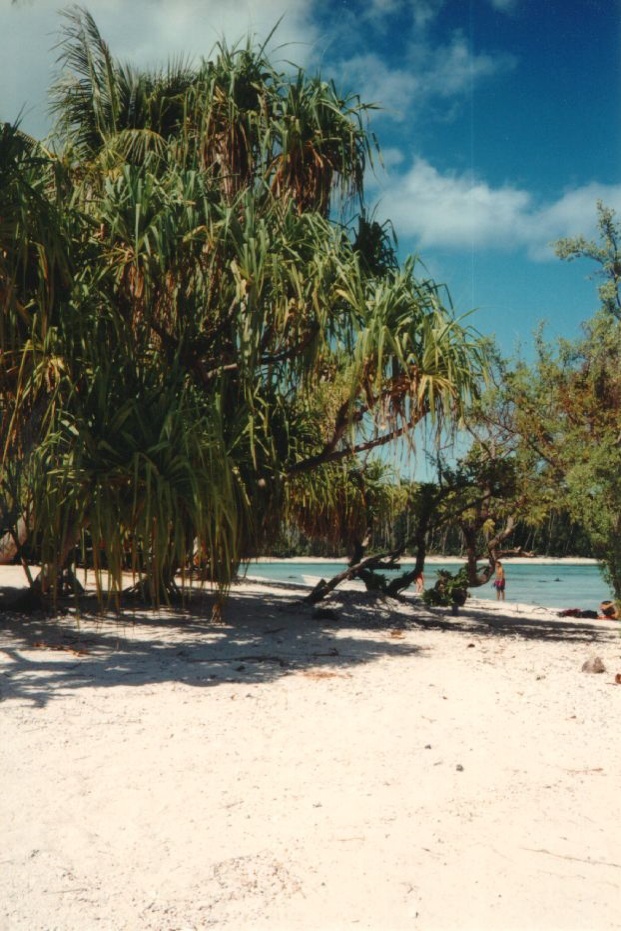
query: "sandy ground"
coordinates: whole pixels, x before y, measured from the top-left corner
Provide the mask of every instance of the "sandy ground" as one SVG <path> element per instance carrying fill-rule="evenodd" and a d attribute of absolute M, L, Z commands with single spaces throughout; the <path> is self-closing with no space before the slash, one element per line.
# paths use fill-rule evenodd
<path fill-rule="evenodd" d="M 220 625 L 210 623 L 210 597 L 204 594 L 179 613 L 129 611 L 120 618 L 68 614 L 54 622 L 0 612 L 0 928 L 15 931 L 247 929 L 395 929 L 495 929 L 574 929 L 597 931 L 621 928 L 621 742 L 619 738 L 621 651 L 618 622 L 561 619 L 548 610 L 473 601 L 457 617 L 410 602 L 376 601 L 363 593 L 339 592 L 328 604 L 335 616 L 315 619 L 292 590 L 246 582 L 235 588 Z M 602 658 L 606 672 L 589 675 L 581 667 L 593 655 Z M 9 569 L 1 569 L 0 584 L 10 584 Z"/>

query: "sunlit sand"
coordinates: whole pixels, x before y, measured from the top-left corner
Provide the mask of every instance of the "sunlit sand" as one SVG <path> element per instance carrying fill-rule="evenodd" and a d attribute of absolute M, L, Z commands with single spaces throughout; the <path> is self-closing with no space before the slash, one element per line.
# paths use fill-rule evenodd
<path fill-rule="evenodd" d="M 209 621 L 213 599 L 207 591 L 176 611 L 127 610 L 121 617 L 68 613 L 54 620 L 2 613 L 0 685 L 2 869 L 0 873 L 0 926 L 16 931 L 57 929 L 313 929 L 496 929 L 611 929 L 619 927 L 619 847 L 621 754 L 618 739 L 621 657 L 618 622 L 560 618 L 552 610 L 471 600 L 458 616 L 408 600 L 378 600 L 362 592 L 337 592 L 315 617 L 293 588 L 245 582 L 234 587 L 219 625 Z M 16 569 L 1 569 L 1 584 L 24 584 Z M 605 673 L 582 672 L 585 660 L 600 656 Z"/>

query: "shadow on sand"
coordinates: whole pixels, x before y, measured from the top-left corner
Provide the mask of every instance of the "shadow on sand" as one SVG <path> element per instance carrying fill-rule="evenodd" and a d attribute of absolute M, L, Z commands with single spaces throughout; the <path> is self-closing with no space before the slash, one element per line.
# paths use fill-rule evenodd
<path fill-rule="evenodd" d="M 618 622 L 553 616 L 549 617 L 538 617 L 536 607 L 530 613 L 526 605 L 520 614 L 503 614 L 495 610 L 480 607 L 480 602 L 474 610 L 467 606 L 454 618 L 447 611 L 440 617 L 420 619 L 419 625 L 428 628 L 479 635 L 546 641 L 573 642 L 592 644 L 618 641 L 621 627 Z"/>
<path fill-rule="evenodd" d="M 493 610 L 465 608 L 456 618 L 443 609 L 429 609 L 412 599 L 386 599 L 362 592 L 336 592 L 325 605 L 320 619 L 290 591 L 232 591 L 220 624 L 210 621 L 214 598 L 205 592 L 195 593 L 186 607 L 161 611 L 145 609 L 125 610 L 120 617 L 98 614 L 93 600 L 82 599 L 79 616 L 74 610 L 51 618 L 42 614 L 16 615 L 5 602 L 0 615 L 0 701 L 17 700 L 43 707 L 50 701 L 82 688 L 142 687 L 170 682 L 197 687 L 212 687 L 228 683 L 263 684 L 296 672 L 312 670 L 318 675 L 343 675 L 349 667 L 383 658 L 429 654 L 429 648 L 412 643 L 415 630 L 429 629 L 476 637 L 504 637 L 603 644 L 618 639 L 618 630 L 609 623 L 560 618 L 546 619 L 525 615 L 506 617 Z"/>

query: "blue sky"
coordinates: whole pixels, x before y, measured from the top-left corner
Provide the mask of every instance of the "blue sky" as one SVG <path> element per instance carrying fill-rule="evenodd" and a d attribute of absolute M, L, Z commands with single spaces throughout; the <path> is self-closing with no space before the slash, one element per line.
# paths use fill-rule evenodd
<path fill-rule="evenodd" d="M 580 324 L 597 308 L 596 282 L 589 280 L 589 263 L 560 263 L 548 244 L 559 237 L 581 233 L 593 237 L 598 197 L 621 213 L 621 0 L 224 0 L 91 0 L 87 5 L 115 55 L 143 66 L 162 64 L 174 56 L 207 57 L 219 37 L 233 43 L 251 33 L 263 39 L 281 16 L 282 20 L 271 45 L 273 61 L 289 59 L 382 107 L 371 118 L 384 155 L 384 165 L 367 178 L 367 191 L 380 219 L 391 218 L 398 236 L 400 253 L 420 255 L 429 273 L 449 287 L 457 312 L 475 311 L 470 320 L 482 332 L 496 335 L 503 351 L 529 354 L 534 328 L 544 319 L 549 335 L 577 336 Z M 13 120 L 23 108 L 22 127 L 40 137 L 46 133 L 45 96 L 55 68 L 53 47 L 60 22 L 58 0 L 0 0 L 0 119 Z"/>

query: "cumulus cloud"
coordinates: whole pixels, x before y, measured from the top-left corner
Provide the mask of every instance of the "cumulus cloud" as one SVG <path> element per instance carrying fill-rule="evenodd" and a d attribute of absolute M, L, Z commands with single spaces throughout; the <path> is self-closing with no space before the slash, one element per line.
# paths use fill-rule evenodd
<path fill-rule="evenodd" d="M 181 54 L 194 58 L 207 57 L 216 42 L 224 37 L 229 44 L 242 43 L 249 34 L 262 42 L 279 22 L 271 47 L 286 46 L 281 54 L 303 65 L 316 38 L 316 32 L 311 22 L 309 4 L 302 0 L 219 0 L 177 0 L 173 4 L 160 0 L 133 0 L 130 19 L 132 26 L 129 36 L 122 17 L 108 14 L 109 4 L 104 0 L 91 0 L 90 7 L 102 32 L 112 36 L 111 43 L 118 57 L 128 57 L 142 65 L 165 61 L 169 56 Z"/>
<path fill-rule="evenodd" d="M 517 4 L 517 0 L 490 0 L 492 7 L 503 12 L 512 12 L 516 8 Z"/>
<path fill-rule="evenodd" d="M 444 0 L 415 0 L 414 5 L 414 19 L 415 25 L 419 28 L 423 28 L 433 21 L 444 4 Z"/>
<path fill-rule="evenodd" d="M 412 66 L 419 75 L 423 91 L 427 97 L 450 97 L 471 90 L 480 80 L 509 71 L 516 65 L 516 59 L 508 54 L 491 54 L 485 53 L 473 54 L 465 37 L 457 31 L 448 44 L 434 47 L 427 44 L 414 45 L 411 54 Z"/>
<path fill-rule="evenodd" d="M 544 259 L 550 256 L 548 243 L 562 237 L 583 235 L 587 238 L 597 238 L 596 223 L 596 203 L 600 200 L 621 215 L 621 184 L 609 185 L 596 182 L 592 182 L 580 187 L 566 190 L 559 199 L 542 207 L 534 216 L 535 229 L 529 245 L 529 252 L 534 259 Z"/>
<path fill-rule="evenodd" d="M 349 89 L 355 89 L 364 102 L 376 104 L 381 108 L 383 114 L 396 120 L 400 121 L 411 115 L 412 102 L 421 92 L 421 84 L 419 78 L 409 70 L 401 68 L 390 68 L 377 54 L 369 53 L 364 55 L 356 55 L 340 66 L 341 80 Z"/>
<path fill-rule="evenodd" d="M 595 204 L 600 199 L 613 208 L 621 211 L 621 185 L 606 185 L 594 183 L 566 191 L 554 202 L 541 203 L 528 191 L 510 185 L 494 188 L 485 181 L 468 174 L 442 173 L 424 159 L 418 158 L 405 174 L 391 176 L 381 200 L 381 212 L 392 219 L 400 235 L 414 238 L 421 248 L 526 250 L 530 258 L 541 261 L 554 258 L 550 243 L 560 237 L 580 234 L 592 235 L 596 214 Z"/>
<path fill-rule="evenodd" d="M 181 58 L 197 62 L 202 57 L 208 57 L 216 42 L 224 37 L 230 45 L 242 41 L 250 34 L 262 42 L 280 19 L 279 26 L 270 46 L 273 61 L 292 60 L 303 66 L 311 56 L 317 33 L 311 17 L 313 5 L 302 0 L 177 0 L 173 3 L 158 0 L 88 0 L 87 7 L 114 56 L 142 67 L 164 66 L 170 60 Z M 15 4 L 0 3 L 0 59 L 2 75 L 2 98 L 0 102 L 0 119 L 13 120 L 24 107 L 24 129 L 42 136 L 49 128 L 45 113 L 47 92 L 54 74 L 57 53 L 53 48 L 58 39 L 61 22 L 58 0 L 21 0 Z"/>
<path fill-rule="evenodd" d="M 399 122 L 417 119 L 424 108 L 441 102 L 443 118 L 452 113 L 450 103 L 472 89 L 474 85 L 512 67 L 512 59 L 505 55 L 473 53 L 462 33 L 455 33 L 439 44 L 430 40 L 427 30 L 446 0 L 373 0 L 362 8 L 358 20 L 349 7 L 328 20 L 322 33 L 319 0 L 174 0 L 131 0 L 88 0 L 88 8 L 115 56 L 141 67 L 154 67 L 178 58 L 195 61 L 208 56 L 221 37 L 231 45 L 251 35 L 262 41 L 279 22 L 269 50 L 273 62 L 284 67 L 287 59 L 312 69 L 320 63 L 322 72 L 334 75 L 345 89 L 358 92 L 363 100 L 379 103 L 385 116 Z M 24 105 L 26 114 L 24 129 L 42 136 L 49 127 L 46 117 L 46 95 L 53 78 L 57 53 L 53 51 L 62 21 L 58 0 L 20 0 L 8 6 L 0 3 L 0 58 L 3 88 L 0 118 L 13 120 Z M 403 47 L 397 68 L 362 37 L 372 20 L 372 35 L 384 26 L 399 24 Z M 345 62 L 346 50 L 355 50 Z M 372 51 L 360 53 L 361 46 Z"/>
<path fill-rule="evenodd" d="M 403 5 L 403 0 L 371 0 L 366 11 L 368 15 L 376 19 L 399 12 Z"/>
<path fill-rule="evenodd" d="M 402 22 L 415 25 L 419 29 L 423 29 L 433 22 L 441 9 L 445 4 L 446 0 L 367 0 L 360 3 L 360 8 L 356 11 L 356 15 L 365 20 L 369 20 L 380 28 L 388 19 L 398 17 Z"/>
<path fill-rule="evenodd" d="M 382 111 L 382 115 L 399 121 L 416 119 L 424 108 L 460 98 L 469 93 L 483 80 L 512 69 L 516 61 L 511 55 L 472 54 L 465 38 L 457 32 L 448 44 L 432 46 L 426 43 L 412 44 L 403 64 L 397 68 L 389 66 L 377 53 L 372 52 L 362 55 L 355 55 L 338 66 L 343 81 L 358 92 L 363 100 L 378 104 Z"/>

